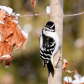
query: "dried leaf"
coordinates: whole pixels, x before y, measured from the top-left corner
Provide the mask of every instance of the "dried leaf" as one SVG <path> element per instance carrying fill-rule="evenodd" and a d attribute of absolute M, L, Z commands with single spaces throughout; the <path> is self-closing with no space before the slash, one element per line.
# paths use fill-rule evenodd
<path fill-rule="evenodd" d="M 63 65 L 62 70 L 66 70 L 66 67 L 70 66 L 69 65 L 69 63 L 65 58 L 64 61 Z"/>
<path fill-rule="evenodd" d="M 26 38 L 21 31 L 19 27 L 18 22 L 16 16 L 9 15 L 9 14 L 4 11 L 6 10 L 0 10 L 0 36 L 1 34 L 0 39 L 1 37 L 0 44 L 0 63 L 4 62 L 2 61 L 5 60 L 5 67 L 8 67 L 10 65 L 10 61 L 14 58 L 11 56 L 11 51 L 12 53 L 14 47 L 15 45 L 17 49 L 15 50 L 19 50 L 19 49 L 22 45 L 24 50 L 25 48 L 27 39 Z"/>
<path fill-rule="evenodd" d="M 4 62 L 2 61 L 4 60 L 0 60 L 0 63 Z"/>
<path fill-rule="evenodd" d="M 17 21 L 16 17 L 11 15 L 5 14 L 4 23 L 4 25 L 8 28 L 10 28 L 11 24 L 12 26 L 11 22 L 13 21 Z"/>
<path fill-rule="evenodd" d="M 9 29 L 11 33 L 12 31 L 13 33 L 13 35 L 12 35 L 7 39 L 10 44 L 10 45 L 14 45 L 14 43 L 17 48 L 17 51 L 21 46 L 22 45 L 23 45 L 26 40 L 26 38 L 22 33 L 18 26 L 16 26 L 18 25 L 13 22 L 10 23 L 12 24 Z"/>
<path fill-rule="evenodd" d="M 23 44 L 23 49 L 26 49 L 27 39 L 26 39 Z"/>
<path fill-rule="evenodd" d="M 11 58 L 11 59 L 5 61 L 5 67 L 8 68 L 8 66 L 9 66 L 11 61 L 13 58 L 10 54 Z"/>
<path fill-rule="evenodd" d="M 73 73 L 73 71 L 67 70 L 64 71 L 68 73 Z"/>
<path fill-rule="evenodd" d="M 1 40 L 3 43 L 10 34 L 11 34 L 9 30 L 9 28 L 8 28 L 3 24 L 0 23 L 0 32 L 1 36 Z"/>
<path fill-rule="evenodd" d="M 36 4 L 36 0 L 30 0 L 34 8 L 35 8 Z"/>
<path fill-rule="evenodd" d="M 0 59 L 6 58 L 3 56 L 6 55 L 10 55 L 12 50 L 11 45 L 10 46 L 8 42 L 0 42 Z"/>
<path fill-rule="evenodd" d="M 4 20 L 3 19 L 4 14 L 5 10 L 0 10 L 0 21 Z"/>
<path fill-rule="evenodd" d="M 13 59 L 11 55 L 11 51 L 12 51 L 11 45 L 8 44 L 8 42 L 0 42 L 0 63 L 4 62 L 3 61 L 3 60 L 10 61 Z M 7 61 L 5 65 L 9 66 L 9 63 L 8 65 Z"/>

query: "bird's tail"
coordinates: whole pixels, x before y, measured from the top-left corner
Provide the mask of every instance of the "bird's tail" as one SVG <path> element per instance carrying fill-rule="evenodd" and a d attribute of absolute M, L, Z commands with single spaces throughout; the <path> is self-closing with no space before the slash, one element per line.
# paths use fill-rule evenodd
<path fill-rule="evenodd" d="M 54 78 L 54 70 L 53 66 L 51 62 L 51 61 L 50 59 L 47 65 L 48 70 L 49 74 L 51 73 Z"/>

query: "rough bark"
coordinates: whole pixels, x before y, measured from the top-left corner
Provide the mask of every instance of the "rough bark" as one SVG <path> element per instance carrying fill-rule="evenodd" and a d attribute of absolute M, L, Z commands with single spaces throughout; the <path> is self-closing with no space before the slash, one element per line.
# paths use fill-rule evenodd
<path fill-rule="evenodd" d="M 55 24 L 56 31 L 59 36 L 60 40 L 60 45 L 62 45 L 63 29 L 63 0 L 50 0 L 50 11 L 51 9 L 50 17 L 50 21 L 53 21 Z M 60 48 L 54 58 L 54 64 L 53 62 L 55 73 L 53 78 L 51 74 L 48 76 L 48 84 L 62 84 L 62 64 L 61 60 L 59 63 L 58 62 L 59 57 L 63 58 L 62 57 L 62 48 L 60 53 Z M 59 64 L 58 65 L 56 69 L 55 67 L 57 63 Z"/>

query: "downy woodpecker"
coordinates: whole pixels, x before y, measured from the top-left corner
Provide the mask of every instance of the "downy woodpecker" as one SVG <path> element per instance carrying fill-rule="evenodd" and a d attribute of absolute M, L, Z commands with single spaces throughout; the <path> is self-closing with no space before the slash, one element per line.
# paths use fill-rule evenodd
<path fill-rule="evenodd" d="M 53 22 L 49 21 L 49 23 L 48 21 L 42 30 L 40 37 L 40 57 L 42 61 L 43 65 L 43 67 L 47 66 L 49 74 L 51 73 L 53 77 L 54 75 L 54 71 L 53 62 L 53 58 L 57 52 L 59 48 L 59 37 L 56 32 L 55 29 L 55 24 Z"/>

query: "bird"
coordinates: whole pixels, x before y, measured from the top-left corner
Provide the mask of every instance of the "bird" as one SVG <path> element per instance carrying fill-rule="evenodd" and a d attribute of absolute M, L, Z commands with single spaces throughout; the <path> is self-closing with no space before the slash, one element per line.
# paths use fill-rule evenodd
<path fill-rule="evenodd" d="M 42 30 L 40 37 L 40 58 L 42 61 L 43 67 L 46 67 L 47 66 L 49 74 L 49 76 L 51 72 L 52 76 L 54 76 L 54 71 L 53 62 L 53 58 L 57 52 L 59 48 L 59 37 L 55 29 L 55 25 L 54 22 L 50 21 L 48 21 Z"/>

